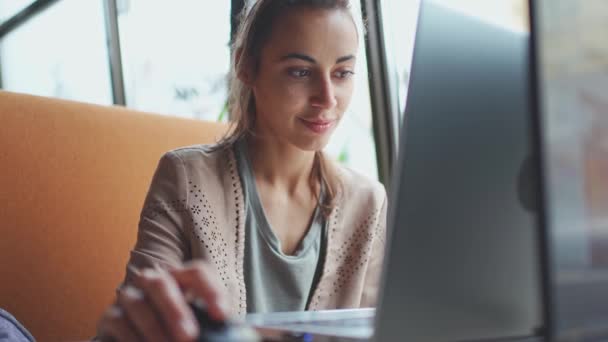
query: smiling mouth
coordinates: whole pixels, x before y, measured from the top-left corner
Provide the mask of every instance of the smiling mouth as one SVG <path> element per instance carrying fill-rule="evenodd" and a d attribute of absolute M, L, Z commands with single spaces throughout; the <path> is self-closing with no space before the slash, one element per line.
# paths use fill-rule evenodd
<path fill-rule="evenodd" d="M 311 121 L 303 119 L 300 118 L 300 121 L 308 128 L 315 133 L 319 134 L 324 133 L 330 129 L 335 124 L 335 120 L 311 120 Z"/>

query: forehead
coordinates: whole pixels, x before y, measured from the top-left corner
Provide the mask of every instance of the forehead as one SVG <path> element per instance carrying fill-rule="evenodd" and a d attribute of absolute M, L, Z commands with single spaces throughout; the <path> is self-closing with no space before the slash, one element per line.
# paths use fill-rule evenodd
<path fill-rule="evenodd" d="M 337 9 L 318 9 L 302 7 L 297 7 L 287 11 L 273 22 L 273 30 L 265 46 L 263 55 L 282 55 L 296 52 L 307 54 L 316 59 L 327 58 L 331 60 L 347 55 L 356 55 L 358 44 L 358 35 L 356 26 L 351 15 L 347 10 Z"/>

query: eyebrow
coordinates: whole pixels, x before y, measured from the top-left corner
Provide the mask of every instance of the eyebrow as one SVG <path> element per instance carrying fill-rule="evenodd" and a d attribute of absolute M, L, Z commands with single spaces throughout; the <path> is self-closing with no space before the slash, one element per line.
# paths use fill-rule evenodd
<path fill-rule="evenodd" d="M 281 62 L 282 61 L 290 59 L 298 59 L 306 61 L 315 64 L 318 62 L 313 58 L 307 55 L 298 53 L 290 53 L 280 58 Z M 340 57 L 336 60 L 336 64 L 338 64 L 355 58 L 355 56 L 353 55 L 348 55 Z"/>

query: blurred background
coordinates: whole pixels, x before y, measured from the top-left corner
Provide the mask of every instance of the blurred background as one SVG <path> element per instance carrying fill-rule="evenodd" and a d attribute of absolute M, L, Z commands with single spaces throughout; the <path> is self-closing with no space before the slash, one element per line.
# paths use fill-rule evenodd
<path fill-rule="evenodd" d="M 235 30 L 233 17 L 244 5 L 245 0 L 172 0 L 0 0 L 0 89 L 106 105 L 120 105 L 139 110 L 202 120 L 226 121 L 227 74 L 229 69 L 231 32 Z M 328 153 L 341 162 L 373 178 L 381 178 L 377 148 L 378 133 L 374 134 L 368 55 L 377 50 L 362 41 L 356 71 L 356 88 L 350 108 L 327 148 Z M 381 53 L 386 62 L 385 70 L 389 75 L 393 105 L 402 113 L 405 105 L 419 0 L 384 0 L 376 4 L 381 19 L 378 26 L 384 49 Z M 514 30 L 525 31 L 528 27 L 526 2 L 522 0 L 442 0 L 447 6 Z M 355 1 L 351 3 L 359 18 L 371 1 Z"/>

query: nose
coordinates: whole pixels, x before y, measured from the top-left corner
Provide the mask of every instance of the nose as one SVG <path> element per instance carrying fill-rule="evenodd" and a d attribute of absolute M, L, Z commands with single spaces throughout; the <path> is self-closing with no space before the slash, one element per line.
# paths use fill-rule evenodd
<path fill-rule="evenodd" d="M 324 109 L 330 109 L 336 106 L 337 104 L 336 96 L 335 92 L 334 85 L 330 76 L 320 77 L 317 82 L 315 91 L 314 96 L 311 98 L 313 107 Z"/>

